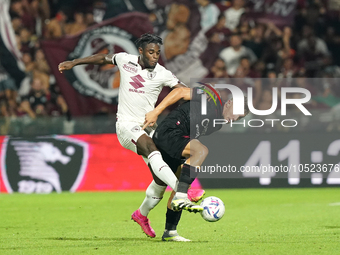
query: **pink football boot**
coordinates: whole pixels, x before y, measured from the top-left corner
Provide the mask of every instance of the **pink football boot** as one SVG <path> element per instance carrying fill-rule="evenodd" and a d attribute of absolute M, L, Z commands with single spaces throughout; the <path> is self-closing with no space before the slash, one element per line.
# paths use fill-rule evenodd
<path fill-rule="evenodd" d="M 192 188 L 188 189 L 187 196 L 189 200 L 193 202 L 197 202 L 202 199 L 205 193 L 205 190 L 201 189 L 190 189 Z"/>
<path fill-rule="evenodd" d="M 149 219 L 141 214 L 139 209 L 138 209 L 131 215 L 131 219 L 133 220 L 140 225 L 144 233 L 148 236 L 152 238 L 153 238 L 156 236 L 155 232 L 152 228 L 150 224 L 150 223 Z"/>

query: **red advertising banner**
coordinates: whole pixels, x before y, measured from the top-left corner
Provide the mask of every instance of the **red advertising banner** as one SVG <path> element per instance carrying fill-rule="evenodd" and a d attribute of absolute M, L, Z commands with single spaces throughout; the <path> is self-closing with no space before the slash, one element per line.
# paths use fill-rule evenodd
<path fill-rule="evenodd" d="M 103 134 L 97 135 L 48 136 L 31 138 L 15 138 L 0 136 L 1 147 L 0 192 L 7 193 L 17 192 L 24 193 L 44 193 L 68 191 L 74 192 L 85 191 L 111 191 L 134 190 L 145 190 L 151 182 L 152 178 L 150 171 L 141 156 L 138 155 L 124 148 L 120 145 L 116 134 Z M 193 184 L 193 188 L 201 188 L 198 181 Z"/>

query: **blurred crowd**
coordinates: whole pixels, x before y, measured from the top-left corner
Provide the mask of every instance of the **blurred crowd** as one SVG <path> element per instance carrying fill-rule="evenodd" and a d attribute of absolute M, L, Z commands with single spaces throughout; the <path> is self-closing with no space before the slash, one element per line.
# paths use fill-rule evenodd
<path fill-rule="evenodd" d="M 155 33 L 167 38 L 164 45 L 163 62 L 188 51 L 198 32 L 204 35 L 207 47 L 199 56 L 208 72 L 201 78 L 220 78 L 224 79 L 243 78 L 242 84 L 237 84 L 242 89 L 250 85 L 254 90 L 254 106 L 258 109 L 267 109 L 271 107 L 272 87 L 290 86 L 307 88 L 311 92 L 313 100 L 310 105 L 313 108 L 331 108 L 340 103 L 340 85 L 332 79 L 340 77 L 340 4 L 338 0 L 297 0 L 296 13 L 290 26 L 281 26 L 272 22 L 263 22 L 249 14 L 250 7 L 257 1 L 249 0 L 212 1 L 206 0 L 162 0 L 94 0 L 12 0 L 10 6 L 10 15 L 18 46 L 22 54 L 26 77 L 18 89 L 13 79 L 4 68 L 0 65 L 0 101 L 1 115 L 13 117 L 27 116 L 34 119 L 38 116 L 69 116 L 68 107 L 51 72 L 39 42 L 43 39 L 55 39 L 67 35 L 79 34 L 89 27 L 104 20 L 126 12 L 137 11 L 146 13 L 154 28 Z M 321 78 L 322 82 L 311 82 L 306 78 Z M 226 100 L 229 93 L 222 91 L 222 95 Z M 281 78 L 286 78 L 284 84 L 280 82 Z M 172 41 L 174 47 L 168 47 Z"/>

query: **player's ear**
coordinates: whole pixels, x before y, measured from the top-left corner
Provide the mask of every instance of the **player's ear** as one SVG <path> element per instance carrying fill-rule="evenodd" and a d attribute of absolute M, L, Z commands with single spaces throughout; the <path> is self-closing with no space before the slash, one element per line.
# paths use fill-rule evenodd
<path fill-rule="evenodd" d="M 144 54 L 143 53 L 143 50 L 140 46 L 138 49 L 140 55 Z"/>

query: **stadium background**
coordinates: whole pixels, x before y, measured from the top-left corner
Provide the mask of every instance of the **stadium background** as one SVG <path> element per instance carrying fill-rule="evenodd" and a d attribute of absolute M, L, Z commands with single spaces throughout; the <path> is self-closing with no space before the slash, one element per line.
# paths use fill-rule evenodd
<path fill-rule="evenodd" d="M 340 3 L 336 0 L 323 1 L 311 0 L 282 1 L 278 0 L 248 1 L 165 1 L 109 0 L 105 1 L 1 0 L 0 83 L 0 109 L 1 159 L 0 192 L 47 193 L 54 191 L 102 191 L 145 190 L 152 177 L 141 158 L 120 147 L 115 134 L 115 117 L 119 71 L 112 66 L 83 66 L 64 74 L 59 74 L 57 68 L 58 62 L 101 52 L 105 53 L 125 51 L 136 53 L 133 41 L 145 32 L 153 32 L 160 35 L 164 41 L 160 63 L 170 70 L 184 83 L 190 84 L 188 77 L 226 79 L 233 77 L 245 79 L 264 78 L 251 84 L 257 96 L 254 100 L 257 109 L 265 109 L 271 102 L 271 79 L 301 79 L 302 83 L 289 83 L 284 86 L 306 87 L 313 96 L 307 108 L 313 113 L 312 117 L 297 116 L 300 125 L 296 128 L 282 128 L 279 124 L 273 128 L 240 128 L 222 131 L 229 136 L 234 153 L 233 160 L 239 164 L 244 164 L 255 151 L 258 145 L 264 142 L 271 143 L 270 151 L 262 157 L 272 158 L 272 162 L 287 163 L 278 160 L 277 153 L 292 141 L 299 154 L 298 163 L 338 163 L 340 120 L 339 114 L 340 86 L 336 79 L 340 77 L 340 14 Z M 265 187 L 307 187 L 336 186 L 340 184 L 335 173 L 309 176 L 294 183 L 285 176 L 264 184 L 259 178 L 242 176 L 231 179 L 219 179 L 203 178 L 194 185 L 206 188 Z M 244 47 L 241 55 L 234 55 L 233 47 L 241 42 Z M 207 145 L 213 152 L 214 144 L 206 140 Z M 160 97 L 161 100 L 170 90 L 164 89 Z M 220 91 L 226 100 L 229 96 L 227 91 Z M 248 142 L 240 143 L 240 136 Z M 213 155 L 206 160 L 214 161 Z M 219 13 L 225 14 L 226 20 Z M 297 110 L 291 109 L 293 115 Z"/>

